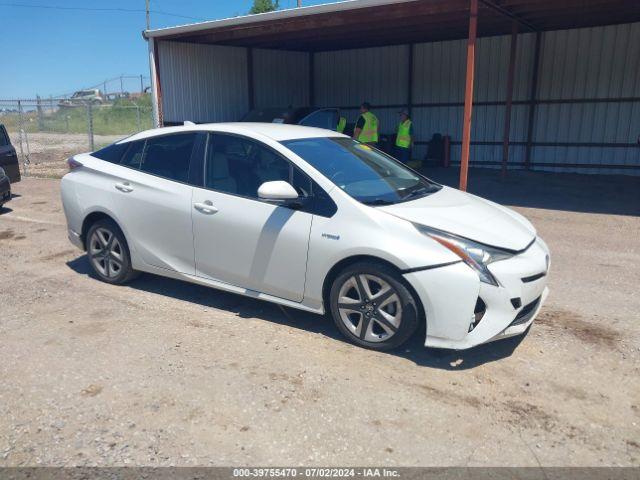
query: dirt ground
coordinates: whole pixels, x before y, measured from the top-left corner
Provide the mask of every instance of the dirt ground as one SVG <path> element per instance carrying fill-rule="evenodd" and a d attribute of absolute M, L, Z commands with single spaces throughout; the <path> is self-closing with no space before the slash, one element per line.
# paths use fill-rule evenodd
<path fill-rule="evenodd" d="M 89 151 L 89 140 L 87 134 L 59 133 L 39 133 L 28 133 L 28 149 L 26 139 L 23 143 L 23 151 L 25 155 L 29 152 L 30 163 L 28 167 L 30 176 L 42 178 L 61 178 L 67 171 L 66 159 L 73 155 Z M 101 148 L 122 138 L 127 135 L 118 135 L 112 136 L 94 135 L 94 149 Z M 8 132 L 21 162 L 20 145 L 18 132 Z"/>
<path fill-rule="evenodd" d="M 600 181 L 608 190 L 574 181 L 575 196 L 592 187 L 594 207 L 539 190 L 542 184 L 554 189 L 555 175 L 513 176 L 513 206 L 532 220 L 552 249 L 551 295 L 528 335 L 461 352 L 424 349 L 418 337 L 398 353 L 375 353 L 346 344 L 328 319 L 181 282 L 145 275 L 123 288 L 101 283 L 91 276 L 86 257 L 67 242 L 57 180 L 27 178 L 13 188 L 17 195 L 0 214 L 0 466 L 41 465 L 232 465 L 561 466 L 640 465 L 640 215 L 636 211 L 638 180 Z M 490 190 L 495 174 L 473 175 L 470 185 Z"/>

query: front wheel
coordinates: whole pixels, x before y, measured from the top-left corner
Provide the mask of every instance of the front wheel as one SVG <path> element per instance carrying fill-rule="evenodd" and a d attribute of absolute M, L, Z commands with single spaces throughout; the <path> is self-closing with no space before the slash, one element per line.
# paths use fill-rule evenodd
<path fill-rule="evenodd" d="M 338 328 L 352 343 L 374 350 L 388 350 L 400 347 L 417 329 L 419 313 L 416 300 L 405 284 L 400 274 L 392 268 L 383 264 L 359 262 L 348 267 L 337 276 L 332 285 L 330 296 L 331 313 Z"/>

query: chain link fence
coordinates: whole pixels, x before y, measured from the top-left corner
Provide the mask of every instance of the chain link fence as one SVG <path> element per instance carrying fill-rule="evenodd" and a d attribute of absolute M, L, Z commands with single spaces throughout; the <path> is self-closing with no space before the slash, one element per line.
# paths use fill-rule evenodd
<path fill-rule="evenodd" d="M 23 175 L 40 177 L 59 178 L 66 172 L 66 159 L 75 154 L 96 150 L 127 136 L 153 127 L 153 115 L 150 96 L 146 93 L 128 98 L 120 98 L 110 102 L 94 101 L 78 101 L 61 98 L 0 100 L 0 123 L 5 126 L 18 155 Z"/>

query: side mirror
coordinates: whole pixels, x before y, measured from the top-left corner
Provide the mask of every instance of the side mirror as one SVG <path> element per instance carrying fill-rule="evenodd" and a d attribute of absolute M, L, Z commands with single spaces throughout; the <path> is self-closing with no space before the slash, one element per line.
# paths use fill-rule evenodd
<path fill-rule="evenodd" d="M 292 185 L 285 181 L 280 180 L 278 181 L 271 181 L 263 183 L 258 190 L 258 195 L 260 199 L 277 203 L 284 203 L 288 201 L 298 199 L 299 195 Z"/>

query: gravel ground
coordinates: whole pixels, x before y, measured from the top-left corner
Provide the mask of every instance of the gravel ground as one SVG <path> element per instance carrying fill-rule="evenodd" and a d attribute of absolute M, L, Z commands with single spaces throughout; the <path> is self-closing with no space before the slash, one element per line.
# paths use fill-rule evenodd
<path fill-rule="evenodd" d="M 201 287 L 145 274 L 127 287 L 109 286 L 92 278 L 86 257 L 67 242 L 57 180 L 27 178 L 13 187 L 17 195 L 0 214 L 0 359 L 0 466 L 49 465 L 230 465 L 561 466 L 640 465 L 640 295 L 640 216 L 530 206 L 515 208 L 533 220 L 553 252 L 550 298 L 527 336 L 460 352 L 423 349 L 419 337 L 398 353 L 377 353 L 353 347 L 341 339 L 328 319 Z M 533 190 L 551 178 L 538 173 L 533 181 L 521 180 Z"/>
<path fill-rule="evenodd" d="M 34 177 L 45 178 L 61 178 L 67 171 L 66 159 L 73 155 L 86 152 L 90 150 L 87 134 L 59 133 L 29 133 L 28 137 L 30 157 L 29 174 Z M 94 135 L 94 145 L 96 149 L 114 142 L 126 136 L 125 134 L 112 136 Z M 15 132 L 8 133 L 21 161 L 19 135 Z M 23 150 L 26 155 L 27 145 L 23 143 Z"/>

